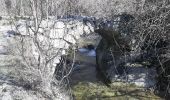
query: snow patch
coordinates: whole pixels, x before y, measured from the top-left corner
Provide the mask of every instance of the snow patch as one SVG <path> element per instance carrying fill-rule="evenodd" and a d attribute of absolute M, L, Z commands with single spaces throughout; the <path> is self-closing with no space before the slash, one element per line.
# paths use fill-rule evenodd
<path fill-rule="evenodd" d="M 122 75 L 118 75 L 114 73 L 113 72 L 111 77 L 113 78 L 111 78 L 113 82 L 116 81 L 121 81 L 126 82 L 131 84 L 135 84 L 136 86 L 143 87 L 153 87 L 156 83 L 155 79 L 156 75 L 156 69 L 152 68 L 144 68 L 143 66 L 141 67 L 127 67 L 126 74 L 125 73 Z"/>

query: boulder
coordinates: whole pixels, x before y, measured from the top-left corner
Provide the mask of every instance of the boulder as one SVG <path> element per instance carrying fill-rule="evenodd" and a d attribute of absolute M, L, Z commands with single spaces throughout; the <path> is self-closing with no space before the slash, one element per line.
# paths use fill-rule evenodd
<path fill-rule="evenodd" d="M 133 16 L 126 14 L 124 14 L 122 15 L 115 18 L 117 19 L 113 20 L 113 23 L 109 21 L 105 21 L 100 23 L 98 29 L 95 30 L 95 32 L 99 34 L 102 38 L 98 45 L 96 49 L 96 64 L 97 64 L 96 68 L 100 74 L 101 74 L 106 78 L 105 81 L 110 82 L 110 78 L 112 71 L 113 67 L 120 69 L 118 73 L 123 73 L 123 71 L 125 68 L 120 64 L 125 63 L 125 59 L 127 58 L 123 57 L 129 53 L 126 53 L 131 51 L 130 43 L 125 39 L 129 36 L 125 36 L 128 35 L 131 31 L 132 33 L 132 29 L 131 29 L 128 27 L 127 27 L 129 20 L 130 22 L 133 18 Z M 112 26 L 116 25 L 119 27 L 114 27 Z M 114 23 L 115 20 L 118 23 Z M 124 30 L 124 31 L 121 30 L 125 29 Z M 130 29 L 130 31 L 128 30 Z M 110 27 L 111 26 L 113 27 Z"/>

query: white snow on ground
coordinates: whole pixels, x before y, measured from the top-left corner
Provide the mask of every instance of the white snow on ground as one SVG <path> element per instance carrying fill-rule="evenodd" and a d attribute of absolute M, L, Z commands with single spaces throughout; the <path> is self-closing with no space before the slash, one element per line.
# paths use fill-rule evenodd
<path fill-rule="evenodd" d="M 140 67 L 128 67 L 126 73 L 127 74 L 120 75 L 122 76 L 118 75 L 112 75 L 112 79 L 113 83 L 115 81 L 119 81 L 126 82 L 131 84 L 135 84 L 136 86 L 143 87 L 154 87 L 155 83 L 156 83 L 155 78 L 157 74 L 156 73 L 156 69 L 154 68 L 146 68 L 142 66 Z"/>
<path fill-rule="evenodd" d="M 12 30 L 11 26 L 9 25 L 3 25 L 5 26 L 0 26 L 0 32 L 3 37 L 9 37 L 10 34 L 8 32 Z"/>
<path fill-rule="evenodd" d="M 0 54 L 6 54 L 7 52 L 7 48 L 4 46 L 0 45 Z"/>

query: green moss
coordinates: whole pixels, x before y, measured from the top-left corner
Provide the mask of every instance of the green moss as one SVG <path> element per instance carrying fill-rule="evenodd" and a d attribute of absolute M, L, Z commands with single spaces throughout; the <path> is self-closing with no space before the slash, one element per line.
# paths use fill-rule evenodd
<path fill-rule="evenodd" d="M 106 86 L 102 84 L 97 83 L 83 82 L 85 83 L 81 82 L 80 83 L 74 86 L 73 85 L 73 89 L 76 100 L 126 100 L 124 99 L 133 100 L 151 100 L 149 99 L 155 100 L 159 100 L 160 98 L 149 92 L 147 93 L 140 88 L 139 88 L 134 85 L 126 85 L 122 83 L 122 84 L 118 86 L 117 84 L 112 84 L 110 89 Z"/>

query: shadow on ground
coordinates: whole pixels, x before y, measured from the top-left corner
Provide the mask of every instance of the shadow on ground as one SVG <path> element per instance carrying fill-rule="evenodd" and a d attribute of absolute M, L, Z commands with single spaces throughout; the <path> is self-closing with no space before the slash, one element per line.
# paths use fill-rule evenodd
<path fill-rule="evenodd" d="M 125 82 L 113 82 L 111 85 L 111 87 L 108 87 L 102 83 L 99 75 L 97 75 L 95 61 L 95 57 L 93 57 L 87 56 L 78 52 L 76 54 L 76 61 L 79 62 L 79 63 L 75 65 L 73 72 L 70 77 L 71 79 L 71 88 L 72 86 L 74 96 L 76 100 L 160 100 L 160 98 L 156 96 L 155 96 L 153 92 L 142 87 L 137 86 L 134 84 L 129 84 Z"/>

